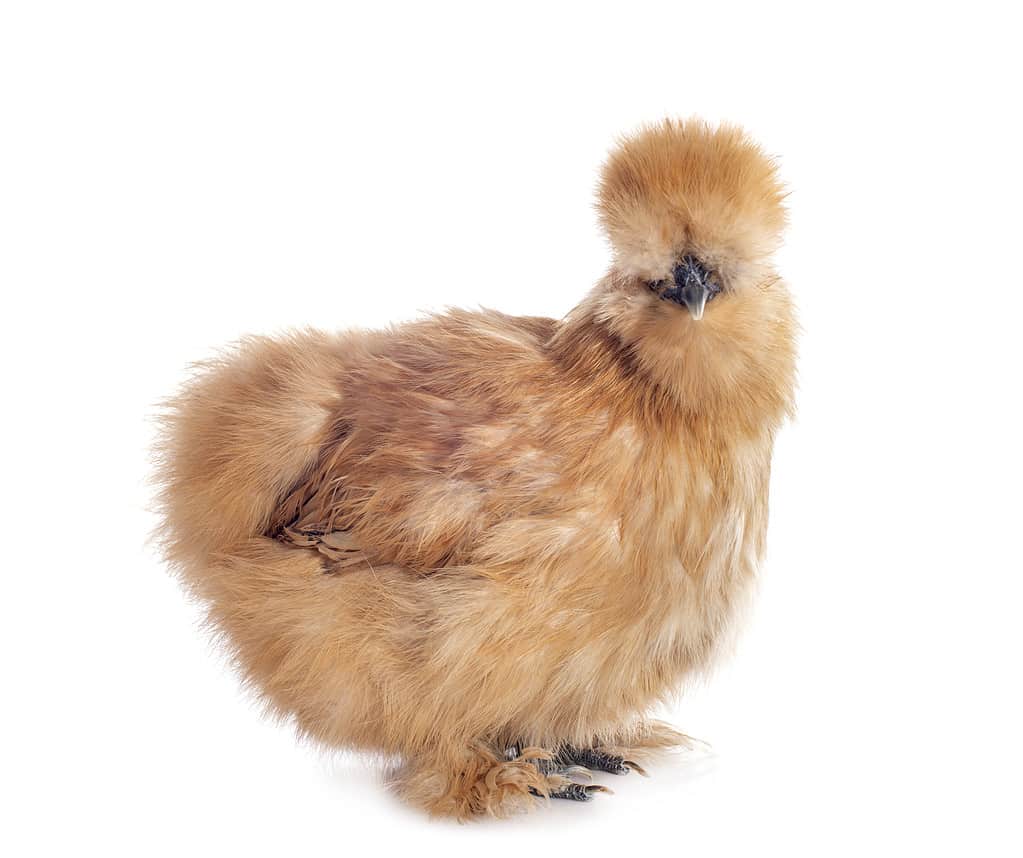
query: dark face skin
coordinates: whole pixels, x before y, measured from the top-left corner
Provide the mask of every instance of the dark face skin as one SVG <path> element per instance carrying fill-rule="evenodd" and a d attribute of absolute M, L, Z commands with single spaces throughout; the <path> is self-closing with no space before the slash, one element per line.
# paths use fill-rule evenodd
<path fill-rule="evenodd" d="M 698 320 L 702 318 L 705 304 L 721 292 L 721 287 L 699 259 L 687 254 L 679 260 L 672 271 L 673 281 L 662 280 L 649 283 L 649 287 L 662 298 L 687 307 L 693 319 Z"/>

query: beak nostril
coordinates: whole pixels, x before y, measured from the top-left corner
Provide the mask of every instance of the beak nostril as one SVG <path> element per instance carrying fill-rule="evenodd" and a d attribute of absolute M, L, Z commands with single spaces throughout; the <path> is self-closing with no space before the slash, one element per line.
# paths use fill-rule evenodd
<path fill-rule="evenodd" d="M 708 285 L 711 280 L 711 276 L 705 265 L 694 256 L 686 255 L 679 260 L 672 271 L 676 287 L 682 287 L 694 281 Z"/>
<path fill-rule="evenodd" d="M 679 260 L 672 270 L 672 280 L 647 281 L 647 286 L 662 299 L 686 306 L 694 320 L 702 319 L 706 303 L 721 291 L 708 269 L 695 257 L 687 255 Z"/>
<path fill-rule="evenodd" d="M 661 293 L 661 297 L 687 306 L 694 321 L 702 319 L 707 301 L 720 291 L 706 267 L 696 258 L 687 254 L 679 260 L 673 269 L 672 274 L 674 285 Z"/>

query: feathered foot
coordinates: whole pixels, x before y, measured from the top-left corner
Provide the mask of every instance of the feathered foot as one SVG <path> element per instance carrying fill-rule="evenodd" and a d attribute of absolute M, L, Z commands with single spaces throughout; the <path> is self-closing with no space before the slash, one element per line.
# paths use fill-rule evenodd
<path fill-rule="evenodd" d="M 578 747 L 568 744 L 561 745 L 554 753 L 533 759 L 533 763 L 541 774 L 551 777 L 560 777 L 565 781 L 564 785 L 551 790 L 546 797 L 588 802 L 597 792 L 611 792 L 608 788 L 596 784 L 578 783 L 578 777 L 590 779 L 595 771 L 621 775 L 634 771 L 646 776 L 646 771 L 637 760 L 650 758 L 671 749 L 692 747 L 693 739 L 660 722 L 650 721 L 638 723 L 614 736 L 609 744 L 595 741 L 591 747 Z M 523 753 L 520 742 L 510 748 L 507 755 L 509 759 L 518 759 Z M 542 794 L 531 790 L 534 795 Z"/>
<path fill-rule="evenodd" d="M 595 792 L 607 790 L 600 786 L 575 783 L 569 776 L 584 770 L 554 765 L 550 754 L 538 748 L 526 748 L 501 758 L 485 747 L 478 747 L 460 753 L 439 755 L 412 761 L 399 771 L 394 784 L 401 796 L 435 815 L 454 816 L 461 820 L 485 814 L 501 817 L 535 806 L 537 797 L 588 800 Z"/>
<path fill-rule="evenodd" d="M 591 779 L 593 770 L 616 774 L 625 774 L 633 769 L 642 772 L 641 768 L 635 763 L 597 748 L 579 748 L 569 745 L 563 745 L 553 755 L 533 757 L 531 762 L 541 774 L 551 780 L 557 779 L 564 782 L 559 786 L 554 786 L 546 794 L 531 788 L 531 794 L 548 798 L 578 801 L 589 801 L 599 792 L 612 793 L 610 789 L 600 784 L 580 783 L 577 778 Z M 532 749 L 523 752 L 520 745 L 514 745 L 508 751 L 508 759 L 520 759 Z"/>
<path fill-rule="evenodd" d="M 597 750 L 612 757 L 620 757 L 633 770 L 645 775 L 646 773 L 639 763 L 645 764 L 669 752 L 680 750 L 689 750 L 704 743 L 678 731 L 663 722 L 652 720 L 642 720 L 624 728 L 600 743 Z"/>
<path fill-rule="evenodd" d="M 404 798 L 436 815 L 454 816 L 462 820 L 485 814 L 503 816 L 535 806 L 537 798 L 588 801 L 599 792 L 612 792 L 606 786 L 587 782 L 595 771 L 621 775 L 633 771 L 646 774 L 636 760 L 673 747 L 687 746 L 691 740 L 659 722 L 646 722 L 634 726 L 590 747 L 579 747 L 563 744 L 554 751 L 514 744 L 501 753 L 491 743 L 481 743 L 468 748 L 436 749 L 428 754 L 409 760 L 397 774 L 394 785 Z"/>
<path fill-rule="evenodd" d="M 569 777 L 578 774 L 589 776 L 592 771 L 599 771 L 619 775 L 626 774 L 633 770 L 646 774 L 639 764 L 600 747 L 578 748 L 571 745 L 563 745 L 548 758 L 537 759 L 535 763 L 542 773 L 558 773 Z M 509 758 L 515 758 L 520 754 L 519 745 L 514 745 L 508 752 Z"/>

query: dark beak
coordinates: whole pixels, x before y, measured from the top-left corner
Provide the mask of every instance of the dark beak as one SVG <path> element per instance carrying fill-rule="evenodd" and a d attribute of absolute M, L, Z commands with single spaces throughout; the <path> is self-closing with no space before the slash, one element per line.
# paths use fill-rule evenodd
<path fill-rule="evenodd" d="M 665 291 L 662 297 L 686 306 L 694 320 L 702 319 L 707 299 L 718 291 L 709 273 L 700 261 L 690 256 L 685 256 L 673 269 L 674 287 Z"/>
<path fill-rule="evenodd" d="M 680 291 L 678 300 L 686 306 L 690 312 L 693 319 L 698 320 L 702 319 L 706 302 L 710 292 L 709 288 L 703 283 L 686 284 Z"/>

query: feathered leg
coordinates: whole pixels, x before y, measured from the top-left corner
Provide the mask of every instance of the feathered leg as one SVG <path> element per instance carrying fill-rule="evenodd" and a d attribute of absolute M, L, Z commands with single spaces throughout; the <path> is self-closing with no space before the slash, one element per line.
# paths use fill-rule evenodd
<path fill-rule="evenodd" d="M 579 787 L 562 774 L 545 766 L 550 759 L 549 753 L 528 747 L 511 759 L 498 754 L 493 747 L 478 745 L 461 750 L 439 749 L 410 759 L 396 774 L 392 784 L 402 798 L 437 816 L 454 816 L 463 821 L 474 816 L 485 814 L 501 817 L 533 807 L 536 797 L 571 797 L 572 787 Z"/>

